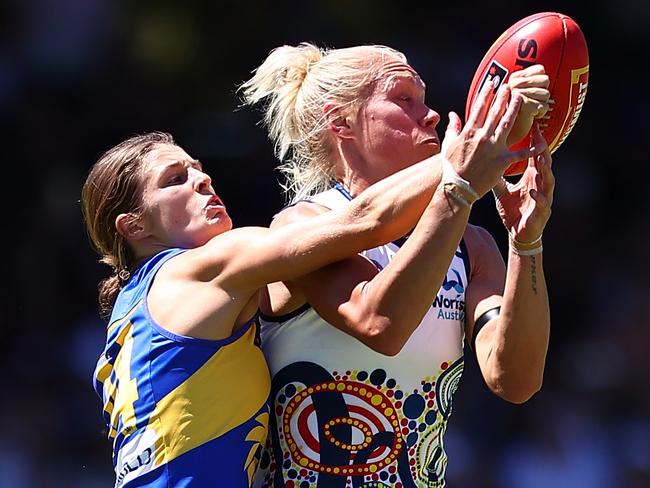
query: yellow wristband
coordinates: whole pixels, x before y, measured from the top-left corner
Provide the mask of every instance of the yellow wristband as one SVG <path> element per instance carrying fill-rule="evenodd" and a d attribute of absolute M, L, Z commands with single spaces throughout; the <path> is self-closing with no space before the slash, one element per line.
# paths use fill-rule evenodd
<path fill-rule="evenodd" d="M 533 241 L 529 243 L 525 243 L 518 241 L 511 236 L 510 237 L 509 242 L 509 246 L 512 251 L 516 254 L 522 256 L 530 256 L 542 253 L 543 249 L 542 243 L 541 236 Z"/>

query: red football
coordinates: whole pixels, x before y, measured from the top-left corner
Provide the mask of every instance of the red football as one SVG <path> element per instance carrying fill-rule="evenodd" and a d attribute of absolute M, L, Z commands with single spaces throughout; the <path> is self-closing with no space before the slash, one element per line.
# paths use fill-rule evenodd
<path fill-rule="evenodd" d="M 491 98 L 496 94 L 498 87 L 508 80 L 509 74 L 534 64 L 542 64 L 550 80 L 550 98 L 556 102 L 547 114 L 549 118 L 538 121 L 552 153 L 558 148 L 570 133 L 580 114 L 586 97 L 589 73 L 589 59 L 587 46 L 583 33 L 575 21 L 564 14 L 553 12 L 544 12 L 529 16 L 519 21 L 505 31 L 494 43 L 482 60 L 471 83 L 466 106 L 466 118 L 475 99 L 484 83 L 491 82 L 495 85 Z M 506 170 L 505 175 L 515 175 L 523 172 L 526 165 L 525 160 L 513 164 Z M 512 147 L 521 148 L 529 143 L 529 136 Z"/>

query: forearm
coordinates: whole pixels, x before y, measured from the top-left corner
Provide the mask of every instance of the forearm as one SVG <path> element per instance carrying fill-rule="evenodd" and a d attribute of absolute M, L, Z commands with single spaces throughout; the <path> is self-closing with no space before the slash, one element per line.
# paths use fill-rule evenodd
<path fill-rule="evenodd" d="M 273 228 L 265 235 L 248 244 L 249 253 L 239 252 L 234 270 L 253 266 L 255 273 L 241 275 L 251 285 L 262 285 L 270 282 L 290 280 L 312 272 L 326 265 L 396 239 L 413 229 L 430 200 L 435 188 L 439 184 L 441 171 L 438 157 L 432 157 L 373 184 L 342 208 Z"/>
<path fill-rule="evenodd" d="M 527 400 L 541 388 L 549 339 L 550 325 L 550 315 L 547 289 L 542 266 L 542 254 L 531 256 L 518 256 L 510 249 L 507 271 L 506 282 L 500 314 L 496 321 L 495 330 L 491 337 L 491 347 L 486 349 L 484 375 L 488 383 L 495 392 L 507 400 L 519 403 Z"/>
<path fill-rule="evenodd" d="M 368 337 L 366 341 L 370 346 L 387 354 L 397 354 L 417 327 L 429 308 L 444 279 L 451 260 L 465 231 L 471 207 L 460 204 L 439 188 L 434 195 L 414 230 L 390 264 L 364 285 L 356 300 L 362 302 L 359 307 L 365 320 L 363 326 Z"/>
<path fill-rule="evenodd" d="M 287 234 L 286 239 L 291 242 L 288 247 L 293 260 L 290 266 L 298 265 L 305 254 L 322 254 L 325 260 L 321 265 L 330 263 L 399 238 L 414 228 L 430 202 L 435 189 L 439 184 L 441 176 L 441 166 L 439 156 L 434 156 L 411 166 L 375 183 L 363 191 L 348 204 L 340 209 L 317 216 L 311 224 L 304 221 L 296 225 L 310 228 L 310 232 L 303 232 L 300 240 L 292 240 Z M 298 276 L 312 269 L 293 274 Z M 325 241 L 333 241 L 328 246 Z"/>
<path fill-rule="evenodd" d="M 397 239 L 413 229 L 421 217 L 441 179 L 441 156 L 434 156 L 411 166 L 375 183 L 356 196 L 344 210 L 347 219 L 351 222 L 361 223 L 366 220 L 369 224 L 370 235 L 365 243 L 364 249 L 388 242 Z M 365 240 L 366 236 L 359 237 Z"/>

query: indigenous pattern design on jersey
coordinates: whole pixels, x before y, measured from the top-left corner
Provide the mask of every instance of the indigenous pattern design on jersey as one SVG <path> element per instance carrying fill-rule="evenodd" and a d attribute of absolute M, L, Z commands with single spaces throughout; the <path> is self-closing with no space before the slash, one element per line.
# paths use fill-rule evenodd
<path fill-rule="evenodd" d="M 269 413 L 267 404 L 270 387 L 269 372 L 260 348 L 257 322 L 253 320 L 238 329 L 232 337 L 222 340 L 206 340 L 176 335 L 159 326 L 149 315 L 146 298 L 154 277 L 163 264 L 184 250 L 170 249 L 155 255 L 138 268 L 119 295 L 107 328 L 107 344 L 99 359 L 94 376 L 94 388 L 103 401 L 103 413 L 113 445 L 113 463 L 116 476 L 115 487 L 178 487 L 197 486 L 249 487 L 255 471 L 267 430 Z"/>
<path fill-rule="evenodd" d="M 465 245 L 461 244 L 452 261 L 438 294 L 433 297 L 430 309 L 398 355 L 391 357 L 375 352 L 356 339 L 329 324 L 307 305 L 285 317 L 262 317 L 262 344 L 272 375 L 272 411 L 267 445 L 261 459 L 254 486 L 282 488 L 316 488 L 443 487 L 447 461 L 443 437 L 451 410 L 452 400 L 463 370 L 465 291 L 469 269 Z M 362 253 L 381 269 L 391 261 L 399 249 L 404 239 Z M 341 207 L 351 198 L 342 187 L 338 186 L 311 200 L 330 208 Z"/>

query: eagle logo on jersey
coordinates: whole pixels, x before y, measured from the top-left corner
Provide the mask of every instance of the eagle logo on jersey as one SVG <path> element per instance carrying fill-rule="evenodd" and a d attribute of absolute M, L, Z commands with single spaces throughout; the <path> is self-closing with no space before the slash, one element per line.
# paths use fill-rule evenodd
<path fill-rule="evenodd" d="M 259 461 L 259 457 L 262 446 L 262 442 L 267 438 L 267 428 L 269 421 L 269 410 L 262 412 L 254 419 L 258 422 L 258 425 L 254 426 L 248 434 L 245 440 L 248 441 L 253 441 L 248 454 L 245 464 L 245 469 L 247 473 L 249 485 L 250 486 Z"/>

